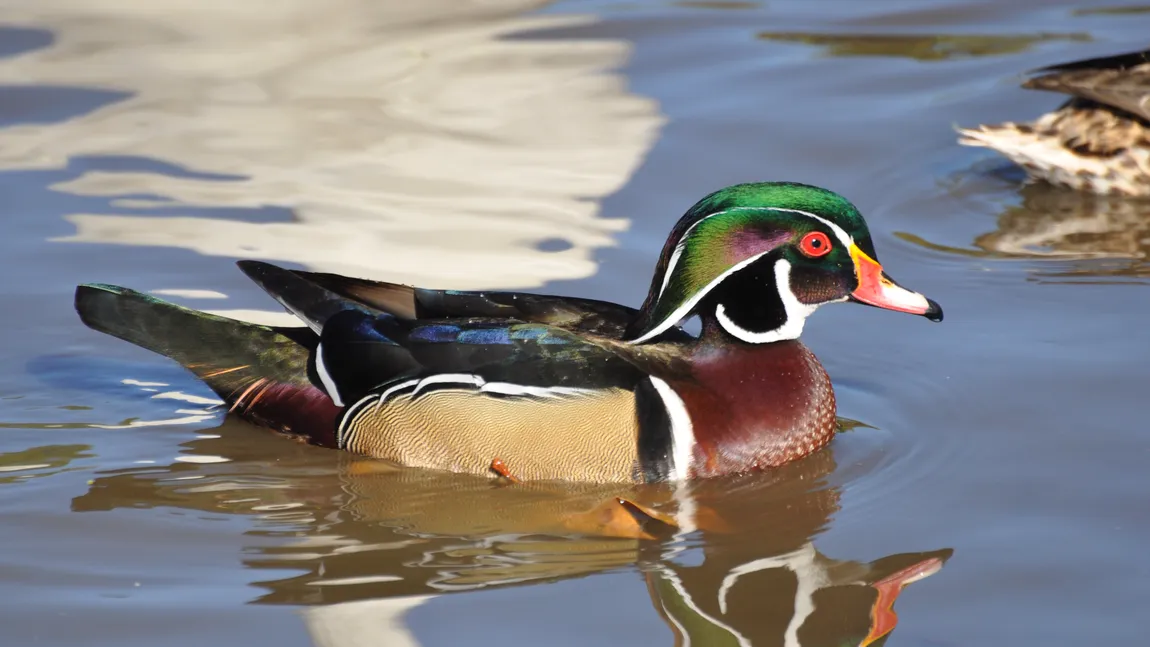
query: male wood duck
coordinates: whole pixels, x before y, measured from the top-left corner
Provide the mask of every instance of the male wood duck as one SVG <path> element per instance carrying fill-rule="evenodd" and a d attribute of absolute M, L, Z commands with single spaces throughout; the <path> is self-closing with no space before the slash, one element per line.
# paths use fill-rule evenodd
<path fill-rule="evenodd" d="M 205 381 L 239 417 L 318 445 L 349 450 L 402 465 L 500 477 L 611 482 L 651 482 L 709 477 L 782 465 L 822 448 L 836 432 L 835 400 L 830 379 L 814 355 L 798 339 L 807 317 L 822 304 L 849 300 L 941 321 L 939 305 L 894 283 L 879 265 L 865 221 L 851 202 L 828 190 L 795 183 L 754 183 L 728 187 L 703 198 L 678 221 L 662 251 L 648 296 L 639 310 L 603 301 L 521 293 L 435 290 L 280 268 L 264 262 L 240 261 L 240 268 L 307 327 L 268 327 L 189 310 L 125 288 L 85 284 L 76 291 L 76 309 L 86 325 L 175 359 Z M 701 319 L 701 334 L 691 336 L 679 324 L 692 315 Z"/>
<path fill-rule="evenodd" d="M 992 148 L 1023 167 L 1032 178 L 1075 189 L 1103 194 L 1150 196 L 1150 50 L 1072 62 L 1034 70 L 1042 74 L 1024 82 L 1021 87 L 1065 93 L 1074 97 L 1057 109 L 1030 123 L 1008 123 L 980 126 L 976 129 L 960 129 L 960 144 Z"/>

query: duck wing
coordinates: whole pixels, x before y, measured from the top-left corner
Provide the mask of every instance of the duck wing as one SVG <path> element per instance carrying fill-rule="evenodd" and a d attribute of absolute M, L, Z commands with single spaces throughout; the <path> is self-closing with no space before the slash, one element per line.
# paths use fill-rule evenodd
<path fill-rule="evenodd" d="M 1145 120 L 1150 120 L 1150 50 L 1083 60 L 1041 68 L 1032 73 L 1041 74 L 1022 83 L 1024 88 L 1058 92 L 1100 103 L 1122 110 Z"/>
<path fill-rule="evenodd" d="M 459 318 L 479 317 L 542 324 L 576 332 L 622 339 L 625 330 L 638 314 L 635 308 L 600 300 L 505 291 L 465 291 L 428 289 L 399 284 L 343 276 L 335 274 L 295 271 L 296 274 L 337 294 L 391 314 L 402 319 Z"/>
<path fill-rule="evenodd" d="M 517 478 L 599 481 L 647 480 L 644 462 L 653 464 L 652 473 L 658 476 L 658 460 L 640 461 L 639 446 L 652 447 L 643 440 L 644 411 L 657 416 L 658 396 L 645 387 L 643 365 L 659 354 L 655 349 L 638 349 L 614 340 L 584 336 L 556 326 L 485 317 L 406 319 L 338 295 L 303 275 L 265 263 L 244 261 L 240 268 L 319 335 L 313 359 L 316 377 L 342 411 L 335 434 L 336 446 L 409 466 L 491 475 L 496 461 Z M 650 428 L 660 430 L 663 421 L 653 421 Z"/>

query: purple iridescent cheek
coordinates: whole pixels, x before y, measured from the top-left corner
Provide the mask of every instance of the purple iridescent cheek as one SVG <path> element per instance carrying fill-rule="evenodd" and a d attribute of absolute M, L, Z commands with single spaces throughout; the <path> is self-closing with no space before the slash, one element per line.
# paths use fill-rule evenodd
<path fill-rule="evenodd" d="M 770 251 L 788 242 L 793 236 L 792 232 L 782 231 L 767 233 L 759 231 L 747 231 L 743 230 L 730 235 L 728 248 L 729 260 L 733 265 Z"/>

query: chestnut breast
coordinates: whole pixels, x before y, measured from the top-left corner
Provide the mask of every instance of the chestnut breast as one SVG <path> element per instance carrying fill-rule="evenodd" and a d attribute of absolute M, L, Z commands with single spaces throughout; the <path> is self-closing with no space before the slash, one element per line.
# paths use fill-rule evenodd
<path fill-rule="evenodd" d="M 834 435 L 836 426 L 835 398 L 829 377 L 813 353 L 797 340 L 758 345 L 741 345 L 701 350 L 693 360 L 692 378 L 669 382 L 683 401 L 691 420 L 696 443 L 692 471 L 694 476 L 707 477 L 781 465 L 803 457 L 826 445 Z"/>

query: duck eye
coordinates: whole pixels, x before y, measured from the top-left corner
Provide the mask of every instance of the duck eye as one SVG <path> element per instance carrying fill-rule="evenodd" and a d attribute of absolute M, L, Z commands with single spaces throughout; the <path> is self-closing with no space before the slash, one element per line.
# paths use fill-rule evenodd
<path fill-rule="evenodd" d="M 799 244 L 800 251 L 807 256 L 813 258 L 822 257 L 831 251 L 831 243 L 829 238 L 824 232 L 814 231 L 803 236 Z"/>

